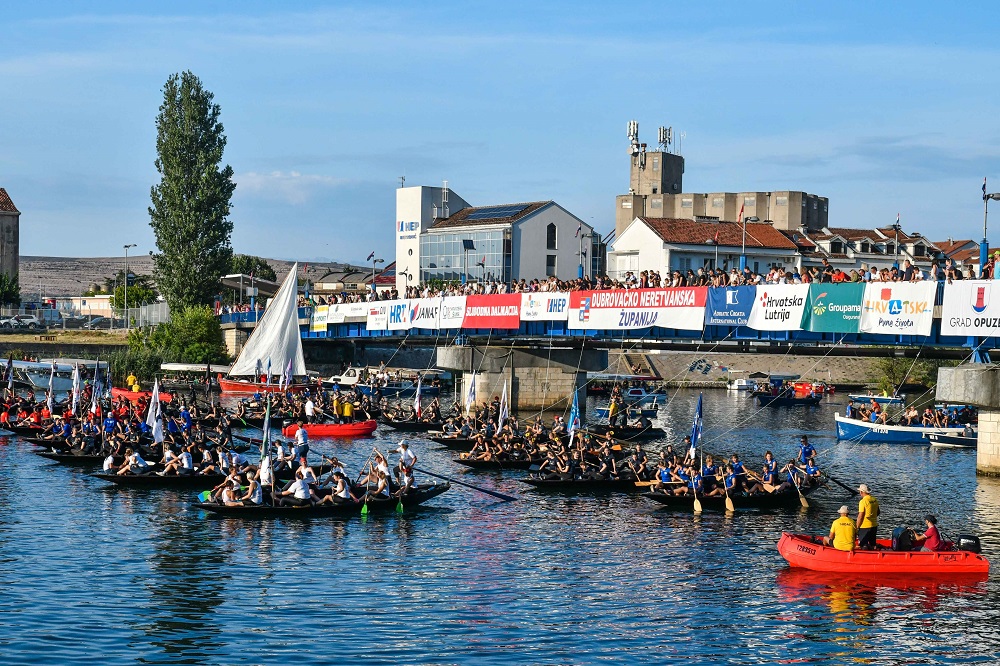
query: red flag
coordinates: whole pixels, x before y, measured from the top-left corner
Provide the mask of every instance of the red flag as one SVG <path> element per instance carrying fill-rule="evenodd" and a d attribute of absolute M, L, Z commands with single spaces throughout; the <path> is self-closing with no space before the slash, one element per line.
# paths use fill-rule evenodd
<path fill-rule="evenodd" d="M 717 244 L 719 240 L 719 231 L 716 231 L 715 237 L 714 238 L 714 242 Z"/>

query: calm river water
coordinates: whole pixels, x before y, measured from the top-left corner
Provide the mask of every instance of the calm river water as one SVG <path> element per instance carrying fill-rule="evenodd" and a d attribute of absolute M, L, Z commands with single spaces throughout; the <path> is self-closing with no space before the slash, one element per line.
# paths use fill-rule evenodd
<path fill-rule="evenodd" d="M 123 664 L 536 664 L 635 663 L 830 663 L 996 663 L 1000 652 L 1000 596 L 996 578 L 973 584 L 882 585 L 790 572 L 774 547 L 782 529 L 826 533 L 841 503 L 857 504 L 835 487 L 812 496 L 810 511 L 700 515 L 660 510 L 643 498 L 619 495 L 579 497 L 539 496 L 517 482 L 518 473 L 488 474 L 461 472 L 445 452 L 413 439 L 422 467 L 521 497 L 508 504 L 457 486 L 418 512 L 366 519 L 256 522 L 209 518 L 187 506 L 190 493 L 124 491 L 32 454 L 27 442 L 0 438 L 0 663 Z M 811 434 L 827 470 L 850 485 L 867 482 L 881 500 L 883 533 L 933 510 L 945 534 L 982 534 L 985 555 L 1000 564 L 1000 483 L 974 475 L 975 453 L 917 447 L 837 444 L 832 435 L 834 404 L 806 411 L 758 410 L 744 397 L 713 390 L 705 394 L 706 449 L 738 453 L 755 465 L 768 447 L 783 459 L 795 453 L 799 433 Z M 679 391 L 658 418 L 676 443 L 688 432 L 697 392 Z M 314 442 L 313 449 L 336 453 L 355 468 L 365 461 L 373 440 Z M 395 441 L 388 427 L 374 443 L 383 446 Z"/>

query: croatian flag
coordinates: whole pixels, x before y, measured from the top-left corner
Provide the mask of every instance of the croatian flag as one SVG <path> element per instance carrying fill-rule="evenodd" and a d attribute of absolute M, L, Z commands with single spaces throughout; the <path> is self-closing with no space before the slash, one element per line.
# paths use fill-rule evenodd
<path fill-rule="evenodd" d="M 72 402 L 71 411 L 74 416 L 76 415 L 78 405 L 80 400 L 81 386 L 81 381 L 79 369 L 79 365 L 78 364 L 74 366 L 72 378 Z"/>
<path fill-rule="evenodd" d="M 367 261 L 371 261 L 374 258 L 375 254 L 374 250 L 366 259 L 366 263 Z"/>
<path fill-rule="evenodd" d="M 582 224 L 583 223 L 579 224 L 577 229 L 575 233 L 575 237 L 579 237 L 580 234 L 582 230 Z"/>
<path fill-rule="evenodd" d="M 569 417 L 569 442 L 572 446 L 575 431 L 580 427 L 581 423 L 578 399 L 578 392 L 574 390 L 573 401 Z"/>
<path fill-rule="evenodd" d="M 984 202 L 988 197 L 987 196 L 987 180 L 985 176 L 982 188 L 983 198 Z"/>
<path fill-rule="evenodd" d="M 687 456 L 693 459 L 696 455 L 696 451 L 702 432 L 703 424 L 702 411 L 703 397 L 700 393 L 691 433 L 691 446 Z"/>

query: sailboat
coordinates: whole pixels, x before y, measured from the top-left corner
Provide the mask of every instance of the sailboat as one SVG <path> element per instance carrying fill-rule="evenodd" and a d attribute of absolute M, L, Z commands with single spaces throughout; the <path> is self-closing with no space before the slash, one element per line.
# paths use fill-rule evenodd
<path fill-rule="evenodd" d="M 301 392 L 309 387 L 305 384 L 293 384 L 293 377 L 306 377 L 306 372 L 298 320 L 297 291 L 297 262 L 292 268 L 226 376 L 218 377 L 222 393 L 234 393 Z M 281 383 L 260 382 L 261 368 L 265 366 L 283 369 L 284 373 Z"/>

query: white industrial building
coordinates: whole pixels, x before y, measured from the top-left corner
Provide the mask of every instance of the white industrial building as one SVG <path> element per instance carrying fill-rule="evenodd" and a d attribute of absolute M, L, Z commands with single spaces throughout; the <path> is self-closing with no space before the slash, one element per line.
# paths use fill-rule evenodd
<path fill-rule="evenodd" d="M 504 281 L 550 277 L 566 280 L 578 277 L 582 267 L 583 275 L 591 276 L 599 252 L 593 251 L 601 239 L 593 234 L 593 228 L 552 201 L 542 201 L 474 207 L 447 187 L 402 187 L 396 190 L 396 287 L 401 293 L 409 286 L 432 280 L 454 282 L 467 280 Z"/>

